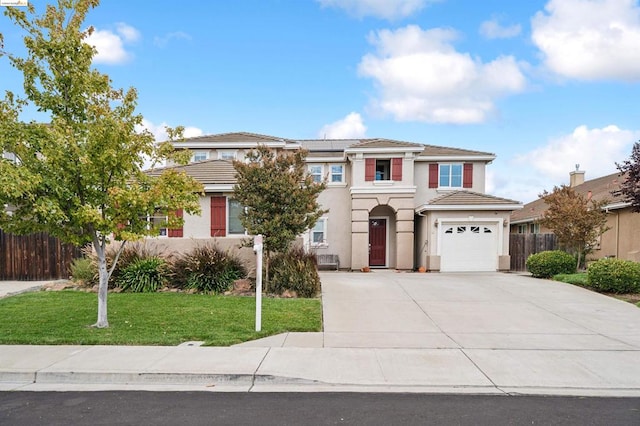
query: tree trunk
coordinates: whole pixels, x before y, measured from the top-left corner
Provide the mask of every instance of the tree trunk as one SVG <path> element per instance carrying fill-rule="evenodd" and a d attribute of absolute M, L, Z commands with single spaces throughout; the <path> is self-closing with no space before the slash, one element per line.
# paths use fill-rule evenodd
<path fill-rule="evenodd" d="M 94 246 L 98 260 L 99 283 L 98 292 L 98 311 L 97 322 L 92 326 L 98 328 L 106 328 L 109 326 L 107 316 L 107 305 L 108 285 L 109 273 L 107 269 L 106 258 L 106 251 L 104 245 L 96 238 L 94 241 Z"/>

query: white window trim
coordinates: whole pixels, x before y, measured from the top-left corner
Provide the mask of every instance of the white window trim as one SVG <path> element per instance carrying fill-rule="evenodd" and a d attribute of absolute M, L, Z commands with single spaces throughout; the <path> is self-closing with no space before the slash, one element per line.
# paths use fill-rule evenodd
<path fill-rule="evenodd" d="M 169 229 L 167 225 L 168 220 L 168 216 L 166 214 L 164 217 L 165 226 L 163 227 L 158 227 L 158 231 L 159 231 L 158 235 L 154 236 L 157 238 L 168 238 L 169 234 Z M 147 231 L 148 231 L 152 229 L 152 218 L 160 218 L 163 216 L 156 216 L 148 215 L 147 214 L 146 219 L 147 227 L 146 225 Z M 163 229 L 165 230 L 164 235 L 161 234 Z"/>
<path fill-rule="evenodd" d="M 209 159 L 209 151 L 205 150 L 194 150 L 192 155 L 191 158 L 191 162 L 201 161 L 205 161 Z M 195 159 L 197 154 L 204 154 L 205 156 L 205 158 L 200 160 L 197 160 Z"/>
<path fill-rule="evenodd" d="M 438 163 L 438 185 L 437 190 L 458 190 L 464 188 L 464 163 L 452 162 L 450 163 Z M 441 166 L 453 166 L 457 165 L 461 167 L 460 186 L 440 186 L 441 178 L 440 180 L 441 174 Z M 452 174 L 450 168 L 449 177 L 449 182 L 451 182 L 451 178 Z"/>
<path fill-rule="evenodd" d="M 228 196 L 226 196 L 226 222 L 227 236 L 247 236 L 248 234 L 246 228 L 245 228 L 243 233 L 231 233 L 230 224 L 230 203 L 232 199 L 232 197 Z M 246 211 L 246 206 L 245 209 Z"/>
<path fill-rule="evenodd" d="M 340 163 L 332 163 L 328 165 L 329 174 L 329 178 L 328 180 L 330 184 L 335 185 L 339 185 L 344 183 L 345 181 L 345 165 Z M 333 167 L 337 167 L 335 166 L 340 166 L 342 170 L 342 172 L 339 177 L 341 177 L 339 181 L 333 181 Z"/>
<path fill-rule="evenodd" d="M 314 242 L 313 235 L 314 231 L 312 227 L 308 232 L 309 236 L 309 244 L 311 248 L 326 248 L 329 246 L 327 238 L 328 221 L 328 217 L 323 217 L 317 220 L 323 223 L 323 230 L 322 228 L 323 236 L 323 242 Z"/>
<path fill-rule="evenodd" d="M 312 173 L 312 168 L 315 167 L 319 167 L 320 171 L 319 176 L 320 176 L 320 180 L 319 183 L 323 181 L 325 176 L 324 172 L 325 168 L 323 164 L 309 164 L 307 167 L 308 174 L 314 177 L 314 182 L 316 182 L 315 180 L 315 176 L 319 175 L 317 173 Z"/>
<path fill-rule="evenodd" d="M 237 150 L 220 150 L 220 148 L 217 152 L 218 158 L 220 160 L 228 160 L 226 161 L 232 160 L 236 160 L 237 158 Z M 229 154 L 233 157 L 231 158 L 224 158 L 224 154 Z"/>

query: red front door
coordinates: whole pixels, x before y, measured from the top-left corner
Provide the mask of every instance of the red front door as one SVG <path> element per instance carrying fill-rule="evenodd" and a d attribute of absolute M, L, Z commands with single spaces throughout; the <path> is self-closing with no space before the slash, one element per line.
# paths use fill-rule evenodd
<path fill-rule="evenodd" d="M 386 219 L 369 219 L 369 266 L 386 266 Z"/>

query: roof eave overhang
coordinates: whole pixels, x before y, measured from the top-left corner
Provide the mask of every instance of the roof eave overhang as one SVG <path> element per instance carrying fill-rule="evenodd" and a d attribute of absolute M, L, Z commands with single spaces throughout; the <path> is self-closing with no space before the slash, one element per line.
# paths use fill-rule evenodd
<path fill-rule="evenodd" d="M 205 193 L 216 192 L 232 192 L 235 185 L 234 183 L 224 183 L 220 184 L 204 184 L 204 191 Z"/>
<path fill-rule="evenodd" d="M 492 162 L 497 157 L 494 155 L 439 155 L 437 156 L 420 156 L 416 157 L 415 161 L 434 162 L 440 162 L 463 161 L 479 161 Z"/>
<path fill-rule="evenodd" d="M 422 147 L 399 146 L 395 147 L 373 147 L 351 148 L 347 148 L 343 151 L 347 154 L 381 154 L 402 152 L 404 153 L 413 152 L 418 153 L 423 151 L 425 149 Z"/>
<path fill-rule="evenodd" d="M 631 202 L 618 202 L 616 203 L 612 203 L 607 205 L 602 208 L 605 210 L 614 210 L 623 209 L 631 206 Z"/>
<path fill-rule="evenodd" d="M 423 204 L 415 209 L 416 213 L 422 213 L 426 211 L 476 211 L 480 210 L 485 211 L 512 211 L 524 208 L 522 204 L 469 204 L 461 205 L 457 204 L 455 205 Z"/>
<path fill-rule="evenodd" d="M 214 142 L 202 141 L 200 142 L 174 142 L 173 144 L 174 148 L 180 148 L 211 149 L 215 148 L 228 149 L 247 149 L 256 148 L 259 146 L 266 146 L 272 148 L 276 148 L 297 149 L 301 146 L 297 144 L 288 144 L 283 141 L 246 142 Z"/>

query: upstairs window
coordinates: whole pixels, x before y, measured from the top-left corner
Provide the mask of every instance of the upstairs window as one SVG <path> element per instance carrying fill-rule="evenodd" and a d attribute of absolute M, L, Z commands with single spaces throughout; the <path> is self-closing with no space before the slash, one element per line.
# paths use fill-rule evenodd
<path fill-rule="evenodd" d="M 367 158 L 365 161 L 365 181 L 402 181 L 402 170 L 403 158 L 382 159 Z"/>
<path fill-rule="evenodd" d="M 382 160 L 377 158 L 375 165 L 375 181 L 385 181 L 390 180 L 391 161 L 387 159 Z"/>
<path fill-rule="evenodd" d="M 203 161 L 208 159 L 208 151 L 195 151 L 193 154 L 192 158 L 192 162 Z"/>
<path fill-rule="evenodd" d="M 219 150 L 218 153 L 218 159 L 231 161 L 236 159 L 237 151 L 235 150 Z"/>
<path fill-rule="evenodd" d="M 473 188 L 473 163 L 431 163 L 429 166 L 429 188 L 440 188 L 444 189 L 461 188 Z"/>
<path fill-rule="evenodd" d="M 439 169 L 439 187 L 449 188 L 447 187 L 456 188 L 462 188 L 462 164 L 440 164 Z"/>
<path fill-rule="evenodd" d="M 344 169 L 343 165 L 339 164 L 335 164 L 330 166 L 330 182 L 333 183 L 339 183 L 344 182 Z"/>
<path fill-rule="evenodd" d="M 323 178 L 323 169 L 322 165 L 310 165 L 308 169 L 309 173 L 312 177 L 314 182 L 322 182 Z"/>

